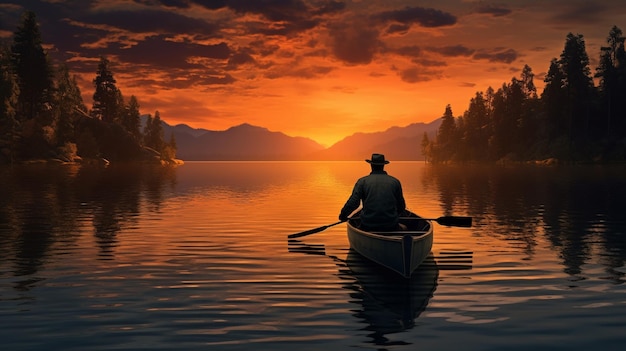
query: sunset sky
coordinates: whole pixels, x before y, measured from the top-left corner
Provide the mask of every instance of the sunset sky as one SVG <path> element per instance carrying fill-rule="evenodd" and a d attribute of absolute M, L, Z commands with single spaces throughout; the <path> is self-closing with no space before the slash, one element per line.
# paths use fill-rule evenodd
<path fill-rule="evenodd" d="M 476 92 L 498 87 L 518 76 L 525 63 L 532 68 L 540 94 L 551 58 L 560 56 L 568 32 L 584 35 L 593 73 L 597 65 L 600 50 L 614 24 L 626 32 L 626 2 L 622 0 L 506 0 L 498 1 L 442 0 L 420 1 L 395 0 L 82 0 L 0 0 L 0 39 L 9 40 L 19 24 L 19 17 L 26 9 L 36 12 L 46 49 L 57 62 L 65 60 L 78 79 L 87 107 L 92 106 L 93 82 L 100 55 L 109 58 L 118 86 L 126 98 L 136 95 L 144 114 L 159 111 L 162 119 L 171 124 L 185 123 L 192 127 L 221 131 L 244 122 L 295 136 L 309 137 L 328 146 L 355 132 L 373 132 L 417 122 L 430 122 L 442 115 L 448 103 L 456 115 L 461 115 Z"/>

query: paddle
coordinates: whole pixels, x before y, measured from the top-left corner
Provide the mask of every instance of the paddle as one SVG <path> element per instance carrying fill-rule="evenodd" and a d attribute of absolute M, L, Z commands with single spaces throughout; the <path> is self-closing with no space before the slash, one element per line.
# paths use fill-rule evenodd
<path fill-rule="evenodd" d="M 298 233 L 296 233 L 288 235 L 288 238 L 296 238 L 313 234 L 318 233 L 327 229 L 331 227 L 342 223 L 346 221 L 338 221 L 338 222 L 331 224 L 323 226 L 309 230 Z"/>
<path fill-rule="evenodd" d="M 447 226 L 468 227 L 472 227 L 472 217 L 452 216 L 440 216 L 442 217 L 427 219 L 429 218 L 411 217 L 399 217 L 402 219 L 411 219 L 420 220 L 418 219 L 434 221 L 441 225 Z M 296 238 L 305 236 L 321 232 L 329 228 L 342 223 L 346 221 L 338 221 L 338 222 L 301 232 L 288 235 L 288 238 Z"/>
<path fill-rule="evenodd" d="M 430 218 L 408 217 L 399 217 L 404 220 L 409 219 L 409 220 L 413 219 L 417 220 L 420 219 L 434 221 L 441 225 L 447 226 L 468 227 L 472 227 L 472 217 L 452 216 L 442 216 L 438 218 Z"/>

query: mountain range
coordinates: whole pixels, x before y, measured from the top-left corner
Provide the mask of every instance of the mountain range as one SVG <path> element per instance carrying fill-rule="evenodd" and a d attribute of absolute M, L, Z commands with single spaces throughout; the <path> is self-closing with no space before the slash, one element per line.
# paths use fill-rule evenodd
<path fill-rule="evenodd" d="M 271 131 L 265 128 L 245 123 L 222 131 L 216 131 L 193 128 L 185 124 L 180 124 L 172 126 L 162 121 L 165 139 L 170 141 L 170 135 L 174 135 L 177 146 L 177 158 L 187 161 L 213 160 L 362 160 L 369 157 L 372 153 L 384 153 L 388 159 L 397 160 L 424 160 L 421 150 L 421 142 L 425 132 L 432 141 L 441 123 L 440 118 L 428 123 L 414 123 L 404 127 L 395 126 L 383 131 L 371 133 L 363 133 L 359 132 L 347 137 L 327 148 L 311 139 L 303 137 L 291 137 L 281 132 Z"/>

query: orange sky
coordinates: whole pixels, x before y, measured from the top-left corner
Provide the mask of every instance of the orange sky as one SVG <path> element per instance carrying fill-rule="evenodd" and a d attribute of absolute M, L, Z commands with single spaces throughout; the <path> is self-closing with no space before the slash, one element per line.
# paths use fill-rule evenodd
<path fill-rule="evenodd" d="M 373 132 L 417 122 L 429 122 L 441 116 L 447 104 L 451 104 L 455 115 L 461 115 L 476 92 L 498 87 L 518 76 L 525 63 L 532 67 L 539 93 L 551 58 L 560 56 L 568 32 L 584 35 L 593 73 L 597 64 L 600 49 L 614 24 L 626 31 L 626 2 L 619 0 L 592 1 L 584 0 L 513 0 L 496 2 L 461 0 L 408 1 L 404 0 L 213 0 L 129 0 L 71 1 L 1 0 L 0 5 L 0 36 L 8 40 L 19 24 L 19 15 L 27 8 L 37 14 L 45 46 L 54 59 L 67 61 L 71 71 L 77 75 L 87 106 L 91 107 L 96 66 L 101 55 L 109 57 L 118 86 L 126 98 L 136 95 L 145 114 L 158 110 L 163 120 L 171 124 L 185 123 L 193 127 L 220 131 L 245 122 L 295 136 L 309 137 L 328 146 L 355 132 Z"/>

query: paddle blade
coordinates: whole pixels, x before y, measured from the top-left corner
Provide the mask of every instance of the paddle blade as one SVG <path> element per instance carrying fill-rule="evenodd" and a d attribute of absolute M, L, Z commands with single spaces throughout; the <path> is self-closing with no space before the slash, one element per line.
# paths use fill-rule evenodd
<path fill-rule="evenodd" d="M 325 230 L 330 227 L 337 225 L 344 222 L 345 221 L 340 221 L 335 223 L 328 225 L 323 226 L 305 231 L 288 235 L 288 238 L 296 238 L 318 233 Z"/>
<path fill-rule="evenodd" d="M 467 227 L 471 227 L 472 225 L 472 217 L 449 216 L 444 216 L 440 217 L 435 220 L 438 224 L 446 226 Z"/>

